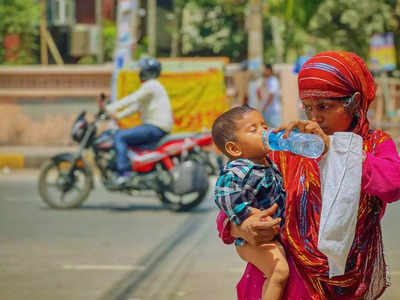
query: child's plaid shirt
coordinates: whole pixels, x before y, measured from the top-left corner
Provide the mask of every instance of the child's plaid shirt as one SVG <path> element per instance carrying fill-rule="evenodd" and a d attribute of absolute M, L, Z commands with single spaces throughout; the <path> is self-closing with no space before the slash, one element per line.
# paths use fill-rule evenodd
<path fill-rule="evenodd" d="M 266 209 L 275 203 L 279 205 L 274 217 L 278 217 L 282 218 L 282 225 L 284 222 L 284 210 L 286 193 L 283 187 L 282 177 L 278 169 L 267 157 L 267 161 L 271 164 L 268 166 L 257 164 L 247 159 L 239 159 L 229 162 L 224 166 L 216 183 L 214 198 L 218 207 L 226 213 L 229 218 L 234 224 L 239 225 L 248 217 L 253 207 L 261 210 Z M 238 238 L 236 245 L 244 244 L 242 240 Z"/>

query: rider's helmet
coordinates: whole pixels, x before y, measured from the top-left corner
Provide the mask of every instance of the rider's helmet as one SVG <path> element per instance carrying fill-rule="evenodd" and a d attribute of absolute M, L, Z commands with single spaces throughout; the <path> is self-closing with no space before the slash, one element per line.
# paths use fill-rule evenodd
<path fill-rule="evenodd" d="M 159 77 L 161 72 L 161 64 L 156 59 L 152 58 L 146 58 L 139 60 L 138 64 L 140 71 L 139 76 L 141 81 L 145 81 L 150 79 L 154 79 Z"/>

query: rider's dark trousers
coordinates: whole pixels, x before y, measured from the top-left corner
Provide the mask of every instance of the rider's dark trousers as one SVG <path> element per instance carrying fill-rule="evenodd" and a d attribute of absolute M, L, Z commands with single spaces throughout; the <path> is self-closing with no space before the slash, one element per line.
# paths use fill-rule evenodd
<path fill-rule="evenodd" d="M 118 130 L 114 137 L 114 145 L 116 150 L 117 158 L 116 160 L 117 164 L 117 168 L 119 172 L 131 170 L 132 164 L 128 156 L 128 145 L 141 147 L 140 146 L 146 147 L 146 145 L 153 144 L 155 145 L 161 138 L 167 134 L 166 132 L 162 130 L 158 127 L 150 124 L 144 124 L 128 129 L 124 129 Z"/>

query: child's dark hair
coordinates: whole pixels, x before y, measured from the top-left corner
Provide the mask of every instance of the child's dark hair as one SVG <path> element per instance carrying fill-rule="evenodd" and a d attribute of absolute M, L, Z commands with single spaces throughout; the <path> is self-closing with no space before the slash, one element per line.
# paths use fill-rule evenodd
<path fill-rule="evenodd" d="M 230 141 L 236 141 L 236 137 L 235 133 L 238 128 L 236 128 L 236 124 L 237 120 L 241 119 L 247 112 L 257 110 L 244 104 L 244 106 L 235 107 L 225 112 L 218 117 L 214 122 L 212 128 L 212 137 L 215 144 L 219 150 L 223 153 L 228 156 L 225 149 L 225 144 Z"/>

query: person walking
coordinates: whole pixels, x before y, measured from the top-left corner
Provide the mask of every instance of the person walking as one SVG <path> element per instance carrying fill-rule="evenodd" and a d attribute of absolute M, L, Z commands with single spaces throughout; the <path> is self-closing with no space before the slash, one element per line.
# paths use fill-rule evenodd
<path fill-rule="evenodd" d="M 268 126 L 273 127 L 278 127 L 281 123 L 281 114 L 280 91 L 280 86 L 278 78 L 274 75 L 273 70 L 271 64 L 265 64 L 263 70 L 263 75 L 260 82 L 259 86 L 257 89 L 257 95 L 259 102 L 258 107 L 264 118 Z"/>

